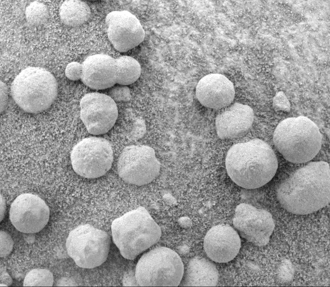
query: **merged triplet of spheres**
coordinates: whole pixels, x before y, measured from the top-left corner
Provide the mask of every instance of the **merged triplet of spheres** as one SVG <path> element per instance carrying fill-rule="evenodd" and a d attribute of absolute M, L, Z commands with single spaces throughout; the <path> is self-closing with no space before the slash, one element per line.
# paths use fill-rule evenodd
<path fill-rule="evenodd" d="M 196 97 L 201 104 L 202 105 L 208 108 L 214 109 L 218 110 L 226 107 L 230 105 L 233 101 L 235 96 L 235 92 L 233 83 L 225 76 L 221 74 L 210 74 L 203 77 L 198 83 L 196 87 Z"/>
<path fill-rule="evenodd" d="M 50 214 L 50 210 L 48 206 L 45 201 L 38 196 L 30 193 L 25 193 L 18 196 L 11 204 L 9 214 L 9 218 L 14 227 L 19 231 L 23 233 L 33 234 L 38 232 L 42 230 L 48 223 Z"/>
<path fill-rule="evenodd" d="M 317 125 L 313 121 L 308 118 L 304 116 L 300 116 L 295 118 L 293 117 L 282 120 L 277 126 L 274 132 L 273 139 L 274 144 L 276 148 L 283 156 L 287 161 L 294 163 L 305 163 L 313 159 L 317 155 L 321 148 L 322 142 L 322 136 Z"/>
<path fill-rule="evenodd" d="M 136 279 L 139 286 L 179 286 L 184 274 L 184 266 L 182 261 L 179 255 L 174 251 L 166 247 L 158 247 L 142 255 L 137 264 L 135 274 Z"/>
<path fill-rule="evenodd" d="M 12 97 L 18 106 L 26 112 L 31 113 L 39 113 L 48 109 L 52 104 L 56 98 L 58 91 L 58 87 L 57 82 L 55 78 L 50 72 L 43 68 L 37 67 L 28 67 L 23 70 L 17 75 L 12 83 L 11 87 L 11 91 Z"/>
<path fill-rule="evenodd" d="M 116 84 L 123 85 L 129 85 L 134 83 L 141 75 L 141 67 L 138 61 L 129 56 L 122 56 L 116 59 L 115 59 L 108 55 L 104 54 L 96 54 L 86 58 L 82 64 L 75 62 L 69 63 L 65 71 L 67 78 L 75 81 L 80 79 L 87 87 L 96 90 L 101 90 L 109 88 Z"/>
<path fill-rule="evenodd" d="M 275 176 L 278 166 L 277 158 L 271 147 L 265 142 L 259 139 L 254 139 L 247 142 L 234 144 L 229 150 L 226 156 L 225 164 L 227 172 L 232 181 L 236 183 L 239 186 L 248 189 L 254 189 L 259 188 L 266 184 Z"/>
<path fill-rule="evenodd" d="M 132 49 L 140 44 L 144 40 L 145 36 L 145 32 L 139 20 L 133 14 L 128 11 L 113 11 L 109 13 L 106 17 L 106 23 L 108 27 L 107 33 L 110 41 L 115 49 L 120 52 L 126 52 Z"/>
<path fill-rule="evenodd" d="M 91 179 L 100 177 L 106 174 L 106 172 L 110 170 L 113 162 L 113 151 L 110 142 L 103 138 L 95 137 L 90 137 L 82 140 L 74 146 L 71 152 L 71 163 L 74 171 L 79 175 L 85 178 Z"/>

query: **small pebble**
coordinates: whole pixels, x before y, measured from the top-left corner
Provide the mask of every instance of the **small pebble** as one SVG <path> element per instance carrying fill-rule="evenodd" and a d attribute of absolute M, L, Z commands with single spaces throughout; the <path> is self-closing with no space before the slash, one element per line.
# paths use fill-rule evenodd
<path fill-rule="evenodd" d="M 9 91 L 7 86 L 4 82 L 0 81 L 0 114 L 4 112 L 6 110 L 8 103 L 9 98 L 8 95 Z"/>
<path fill-rule="evenodd" d="M 35 234 L 23 234 L 23 238 L 26 243 L 29 244 L 34 244 L 36 239 Z"/>
<path fill-rule="evenodd" d="M 6 201 L 3 195 L 1 193 L 0 196 L 0 223 L 3 220 L 6 214 Z"/>
<path fill-rule="evenodd" d="M 179 226 L 185 229 L 191 228 L 192 226 L 192 220 L 187 216 L 182 216 L 184 217 L 180 217 L 178 220 L 178 224 L 181 225 Z"/>
<path fill-rule="evenodd" d="M 25 13 L 26 19 L 28 24 L 32 26 L 38 26 L 46 24 L 48 20 L 49 16 L 48 9 L 46 5 L 42 3 L 37 1 L 33 1 L 27 7 Z"/>
<path fill-rule="evenodd" d="M 190 252 L 190 248 L 191 250 L 190 246 L 189 246 L 186 244 L 181 244 L 183 245 L 179 245 L 177 248 L 177 251 L 179 255 L 184 256 L 188 255 Z"/>
<path fill-rule="evenodd" d="M 31 269 L 26 275 L 23 282 L 23 286 L 53 286 L 54 280 L 54 278 L 52 272 L 47 269 Z"/>
<path fill-rule="evenodd" d="M 133 124 L 133 128 L 131 133 L 130 138 L 134 140 L 139 140 L 143 138 L 145 136 L 146 132 L 146 125 L 145 120 L 141 118 L 137 118 L 134 122 Z"/>
<path fill-rule="evenodd" d="M 295 272 L 294 264 L 293 266 L 292 262 L 288 259 L 284 259 L 280 264 L 277 271 L 277 280 L 279 284 L 289 284 L 293 281 Z"/>
<path fill-rule="evenodd" d="M 281 111 L 286 112 L 290 112 L 291 106 L 289 101 L 284 92 L 280 91 L 281 92 L 276 93 L 275 97 L 273 99 L 273 109 L 277 112 Z"/>
<path fill-rule="evenodd" d="M 170 193 L 165 193 L 162 198 L 163 198 L 163 200 L 166 204 L 170 206 L 174 206 L 178 205 L 178 203 L 175 197 Z"/>
<path fill-rule="evenodd" d="M 109 95 L 115 102 L 128 102 L 131 100 L 131 96 L 130 89 L 126 86 L 115 86 L 109 90 Z"/>

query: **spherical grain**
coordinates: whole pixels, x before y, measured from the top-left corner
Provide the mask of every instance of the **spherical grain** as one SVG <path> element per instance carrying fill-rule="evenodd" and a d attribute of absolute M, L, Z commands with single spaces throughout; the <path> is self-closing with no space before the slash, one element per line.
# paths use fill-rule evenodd
<path fill-rule="evenodd" d="M 238 254 L 241 247 L 241 242 L 240 238 L 238 234 L 231 226 L 225 225 L 216 225 L 211 228 L 206 234 L 204 238 L 204 250 L 208 257 L 213 261 L 219 263 L 226 263 L 234 259 Z"/>
<path fill-rule="evenodd" d="M 54 278 L 52 272 L 47 269 L 31 269 L 26 275 L 23 282 L 23 286 L 53 286 L 54 280 Z"/>
<path fill-rule="evenodd" d="M 49 16 L 48 9 L 46 5 L 42 3 L 37 1 L 32 1 L 29 6 L 27 6 L 25 13 L 26 19 L 28 24 L 32 26 L 39 26 L 44 24 L 47 23 Z"/>
<path fill-rule="evenodd" d="M 268 183 L 275 175 L 278 167 L 278 162 L 275 153 L 267 143 L 259 139 L 254 139 L 247 142 L 235 144 L 230 148 L 226 156 L 225 164 L 227 172 L 232 181 L 241 187 L 248 189 L 256 189 Z"/>
<path fill-rule="evenodd" d="M 116 73 L 116 83 L 122 85 L 129 85 L 134 83 L 140 77 L 141 73 L 141 67 L 138 61 L 133 58 L 129 56 L 123 56 L 116 59 L 116 64 L 117 68 Z"/>
<path fill-rule="evenodd" d="M 4 258 L 8 256 L 9 256 L 13 249 L 14 243 L 14 242 L 11 236 L 8 232 L 4 231 L 0 231 L 0 258 Z"/>
<path fill-rule="evenodd" d="M 80 80 L 82 73 L 82 66 L 80 63 L 76 62 L 70 62 L 66 67 L 65 71 L 65 75 L 69 80 L 76 81 Z"/>
<path fill-rule="evenodd" d="M 113 151 L 110 142 L 102 138 L 94 137 L 90 137 L 82 140 L 77 144 L 73 148 L 71 154 L 71 161 L 73 169 L 77 174 L 83 177 L 91 179 L 100 177 L 106 174 L 106 172 L 110 170 L 113 162 Z"/>
<path fill-rule="evenodd" d="M 184 271 L 184 266 L 180 257 L 176 252 L 168 248 L 164 247 L 158 247 L 144 254 L 139 260 L 136 266 L 136 272 L 135 274 L 137 282 L 140 286 L 178 286 L 182 279 Z"/>
<path fill-rule="evenodd" d="M 321 148 L 322 142 L 322 135 L 319 130 L 318 126 L 312 121 L 308 117 L 300 116 L 295 118 L 289 118 L 285 119 L 278 124 L 274 132 L 273 139 L 274 144 L 276 148 L 283 156 L 287 161 L 294 163 L 305 163 L 313 159 L 317 155 Z"/>
<path fill-rule="evenodd" d="M 47 224 L 49 220 L 50 212 L 49 208 L 45 201 L 38 196 L 33 194 L 25 193 L 18 196 L 12 203 L 10 207 L 9 216 L 11 222 L 15 228 L 19 231 L 23 233 L 36 233 L 42 230 Z"/>
<path fill-rule="evenodd" d="M 6 84 L 4 82 L 0 81 L 0 114 L 2 113 L 6 110 L 8 103 L 8 88 Z"/>
<path fill-rule="evenodd" d="M 12 96 L 17 105 L 21 108 L 26 112 L 31 113 L 38 113 L 47 110 L 51 105 L 54 101 L 57 96 L 57 82 L 55 78 L 51 73 L 46 70 L 42 68 L 36 67 L 28 67 L 20 72 L 15 78 L 12 84 L 11 89 Z"/>
<path fill-rule="evenodd" d="M 204 106 L 208 108 L 215 109 L 217 110 L 229 106 L 233 102 L 235 94 L 234 87 L 233 83 L 227 78 L 221 74 L 210 74 L 203 77 L 198 83 L 196 87 L 196 97 L 200 103 Z"/>
<path fill-rule="evenodd" d="M 63 24 L 71 27 L 77 27 L 83 24 L 88 21 L 91 15 L 91 11 L 88 5 L 84 2 L 80 0 L 65 0 L 60 7 L 59 13 L 61 21 Z"/>

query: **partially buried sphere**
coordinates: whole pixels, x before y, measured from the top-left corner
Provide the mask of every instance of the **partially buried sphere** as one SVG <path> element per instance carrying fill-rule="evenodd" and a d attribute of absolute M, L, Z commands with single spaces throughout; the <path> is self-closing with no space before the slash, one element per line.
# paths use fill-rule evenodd
<path fill-rule="evenodd" d="M 25 277 L 23 282 L 23 286 L 53 286 L 54 280 L 54 278 L 52 273 L 50 270 L 46 269 L 36 268 L 38 269 L 33 269 L 28 272 Z"/>

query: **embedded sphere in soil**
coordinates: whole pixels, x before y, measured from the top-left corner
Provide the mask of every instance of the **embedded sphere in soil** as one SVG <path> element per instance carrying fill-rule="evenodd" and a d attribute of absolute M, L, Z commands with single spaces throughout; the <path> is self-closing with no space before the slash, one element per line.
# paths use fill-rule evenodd
<path fill-rule="evenodd" d="M 66 242 L 66 246 L 68 254 L 75 262 L 78 267 L 90 269 L 95 268 L 103 264 L 106 260 L 108 256 L 110 248 L 110 244 L 111 240 L 109 235 L 105 231 L 95 228 L 89 224 L 80 225 L 71 231 L 68 236 Z"/>
<path fill-rule="evenodd" d="M 47 23 L 49 16 L 48 9 L 46 5 L 42 3 L 37 1 L 33 1 L 27 7 L 25 11 L 25 13 L 26 19 L 28 24 L 32 26 L 39 26 L 44 24 Z"/>
<path fill-rule="evenodd" d="M 235 92 L 233 83 L 225 76 L 221 74 L 210 74 L 203 77 L 198 83 L 196 87 L 196 97 L 201 104 L 202 105 L 208 108 L 215 109 L 217 110 L 229 106 L 233 101 L 235 96 Z"/>
<path fill-rule="evenodd" d="M 133 14 L 128 11 L 113 11 L 109 13 L 106 17 L 106 23 L 108 27 L 108 37 L 110 41 L 116 50 L 120 52 L 126 52 L 131 49 L 137 46 L 144 40 L 145 36 L 145 32 L 139 20 Z"/>
<path fill-rule="evenodd" d="M 9 256 L 13 249 L 14 243 L 14 242 L 11 236 L 8 232 L 0 230 L 0 258 L 4 258 L 8 256 Z"/>
<path fill-rule="evenodd" d="M 317 155 L 321 148 L 322 142 L 322 136 L 317 125 L 313 121 L 303 115 L 298 117 L 294 118 L 293 117 L 282 120 L 277 126 L 274 132 L 273 139 L 274 144 L 276 148 L 283 156 L 287 161 L 294 163 L 305 163 L 313 159 Z"/>
<path fill-rule="evenodd" d="M 23 282 L 23 286 L 53 286 L 54 280 L 54 279 L 53 275 L 51 271 L 47 269 L 31 269 L 26 275 Z"/>
<path fill-rule="evenodd" d="M 72 27 L 76 27 L 80 26 L 89 20 L 89 19 L 91 15 L 91 11 L 87 3 L 84 2 L 80 0 L 65 0 L 61 5 L 59 10 L 59 14 L 61 22 L 65 25 Z"/>
<path fill-rule="evenodd" d="M 227 172 L 232 181 L 241 187 L 248 189 L 255 189 L 261 187 L 269 182 L 275 176 L 278 166 L 277 158 L 271 147 L 265 142 L 259 139 L 254 139 L 247 142 L 234 144 L 227 153 L 225 163 Z"/>
<path fill-rule="evenodd" d="M 65 71 L 65 75 L 68 79 L 72 81 L 76 81 L 80 80 L 82 73 L 82 66 L 80 63 L 76 62 L 70 62 L 66 67 Z"/>
<path fill-rule="evenodd" d="M 330 202 L 330 172 L 329 163 L 322 161 L 317 162 L 311 162 L 295 171 L 286 179 L 281 182 L 277 187 L 277 198 L 284 209 L 293 214 L 302 215 L 313 213 L 327 206 Z"/>
<path fill-rule="evenodd" d="M 212 227 L 206 234 L 204 238 L 204 250 L 208 257 L 213 261 L 219 263 L 226 263 L 234 259 L 238 254 L 241 247 L 241 241 L 239 236 L 237 232 L 231 226 L 225 225 L 220 224 Z"/>
<path fill-rule="evenodd" d="M 48 109 L 57 97 L 58 88 L 56 79 L 50 72 L 42 68 L 36 67 L 28 67 L 23 70 L 17 75 L 12 83 L 11 87 L 11 91 L 12 97 L 18 106 L 26 112 L 31 113 L 39 113 Z"/>
<path fill-rule="evenodd" d="M 106 174 L 106 172 L 110 170 L 113 162 L 113 151 L 110 142 L 105 139 L 96 137 L 90 137 L 82 140 L 74 146 L 71 152 L 71 163 L 74 171 L 79 175 L 85 178 L 91 179 L 100 177 Z"/>
<path fill-rule="evenodd" d="M 81 99 L 80 104 L 80 117 L 84 124 L 88 132 L 93 135 L 101 135 L 106 133 L 114 126 L 116 121 L 118 117 L 118 111 L 117 106 L 113 99 L 107 95 L 99 93 L 88 93 Z"/>
<path fill-rule="evenodd" d="M 136 270 L 135 274 L 137 282 L 140 286 L 179 286 L 183 276 L 184 270 L 184 266 L 180 257 L 176 252 L 166 247 L 158 247 L 146 253 L 140 258 L 136 266 Z"/>
<path fill-rule="evenodd" d="M 31 234 L 40 232 L 48 223 L 50 214 L 50 210 L 48 206 L 45 201 L 38 196 L 33 194 L 25 193 L 18 196 L 11 204 L 9 214 L 9 218 L 14 227 L 20 232 L 25 233 Z"/>
<path fill-rule="evenodd" d="M 129 56 L 122 56 L 116 59 L 116 68 L 117 66 L 116 75 L 116 83 L 120 85 L 128 85 L 132 84 L 136 81 L 137 81 L 141 74 L 141 67 L 138 61 L 133 58 Z"/>
<path fill-rule="evenodd" d="M 127 183 L 136 185 L 140 186 L 148 184 L 152 182 L 159 175 L 160 171 L 160 163 L 156 157 L 154 149 L 148 146 L 143 145 L 139 146 L 132 145 L 124 148 L 119 158 L 118 163 L 118 173 L 121 178 Z"/>

